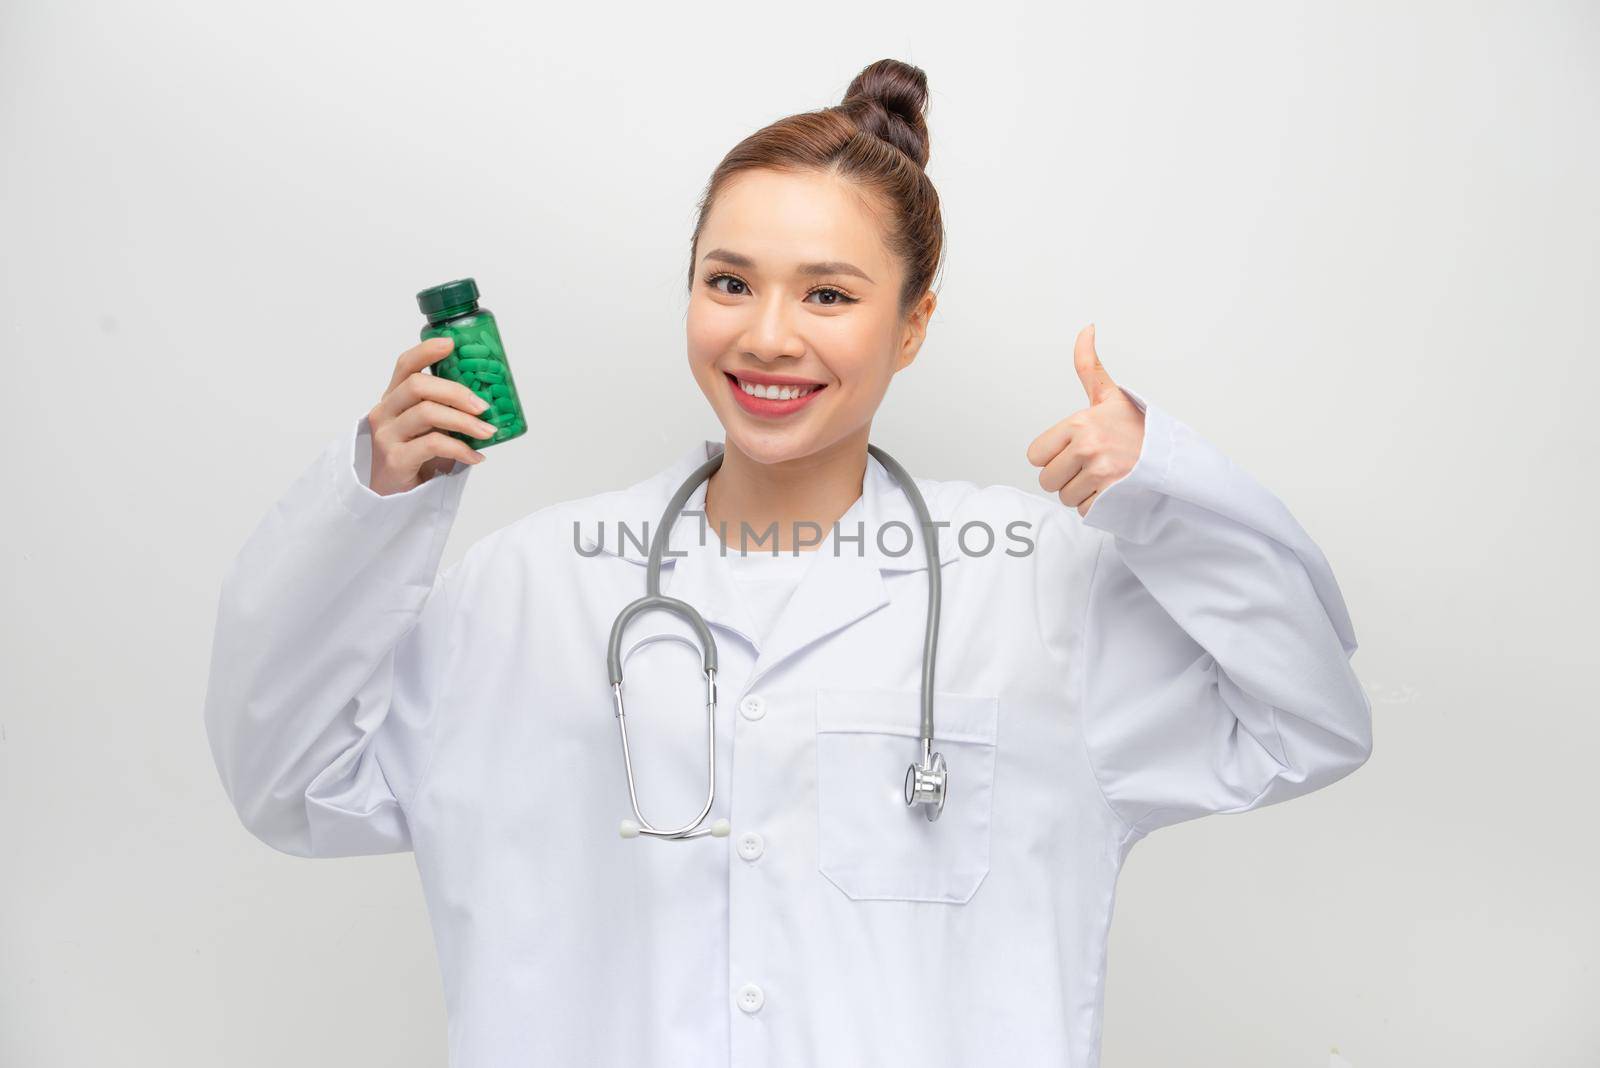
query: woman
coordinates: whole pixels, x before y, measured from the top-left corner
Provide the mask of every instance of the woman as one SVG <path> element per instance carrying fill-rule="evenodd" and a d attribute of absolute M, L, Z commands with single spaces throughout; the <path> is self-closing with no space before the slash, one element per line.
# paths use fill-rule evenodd
<path fill-rule="evenodd" d="M 885 59 L 862 70 L 839 107 L 783 119 L 736 146 L 710 180 L 691 248 L 688 362 L 725 431 L 630 488 L 547 506 L 481 540 L 440 576 L 435 572 L 476 452 L 442 430 L 483 431 L 467 389 L 422 372 L 442 354 L 431 341 L 403 353 L 384 397 L 304 474 L 252 535 L 223 585 L 205 719 L 221 777 L 245 826 L 275 849 L 305 857 L 415 851 L 444 975 L 452 1065 L 1096 1065 L 1114 881 L 1131 845 L 1155 828 L 1204 814 L 1244 811 L 1326 786 L 1360 765 L 1370 753 L 1370 705 L 1348 661 L 1356 639 L 1327 560 L 1278 500 L 1187 427 L 1107 376 L 1085 331 L 1074 356 L 1087 401 L 1027 446 L 1046 497 L 1003 486 L 917 480 L 938 537 L 919 524 L 910 499 L 866 443 L 891 377 L 912 363 L 928 328 L 942 237 L 938 199 L 927 177 L 926 80 L 920 69 Z M 645 590 L 648 540 L 674 490 L 720 450 L 724 463 L 689 495 L 660 571 L 662 591 L 700 610 L 719 648 L 714 818 L 729 833 L 677 841 L 618 836 L 618 820 L 633 816 L 605 660 L 613 620 Z M 704 806 L 707 756 L 700 663 L 671 642 L 648 642 L 626 658 L 627 719 L 642 815 L 672 829 Z M 949 773 L 939 818 L 901 796 L 904 771 L 917 757 L 931 543 L 942 574 L 933 742 Z M 694 634 L 678 617 L 651 611 L 627 635 Z"/>

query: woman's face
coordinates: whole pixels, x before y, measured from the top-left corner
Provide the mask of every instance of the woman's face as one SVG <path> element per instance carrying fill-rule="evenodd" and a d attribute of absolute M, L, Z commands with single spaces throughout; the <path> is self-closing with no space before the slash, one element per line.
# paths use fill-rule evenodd
<path fill-rule="evenodd" d="M 864 442 L 873 416 L 894 373 L 911 362 L 921 344 L 936 298 L 928 291 L 905 319 L 897 309 L 904 269 L 882 244 L 882 225 L 853 186 L 828 174 L 746 171 L 724 188 L 710 209 L 696 246 L 695 281 L 686 317 L 689 366 L 724 427 L 730 445 L 761 463 L 776 463 L 813 455 L 856 436 Z"/>

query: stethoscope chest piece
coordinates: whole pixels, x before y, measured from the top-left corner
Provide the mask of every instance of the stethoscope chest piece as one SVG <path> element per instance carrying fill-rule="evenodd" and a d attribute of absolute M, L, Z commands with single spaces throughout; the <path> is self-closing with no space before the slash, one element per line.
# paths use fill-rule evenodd
<path fill-rule="evenodd" d="M 922 765 L 915 763 L 909 764 L 904 783 L 905 799 L 908 806 L 923 805 L 926 818 L 930 821 L 936 821 L 942 813 L 946 796 L 947 772 L 943 754 L 934 753 L 930 762 L 926 762 Z"/>

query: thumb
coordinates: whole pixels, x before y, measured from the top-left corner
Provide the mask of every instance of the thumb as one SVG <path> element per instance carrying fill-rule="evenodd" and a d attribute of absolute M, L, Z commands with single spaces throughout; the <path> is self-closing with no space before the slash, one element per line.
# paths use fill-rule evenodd
<path fill-rule="evenodd" d="M 1074 355 L 1075 368 L 1091 405 L 1098 403 L 1117 393 L 1118 388 L 1098 357 L 1095 347 L 1095 328 L 1092 322 L 1078 334 L 1075 344 Z"/>

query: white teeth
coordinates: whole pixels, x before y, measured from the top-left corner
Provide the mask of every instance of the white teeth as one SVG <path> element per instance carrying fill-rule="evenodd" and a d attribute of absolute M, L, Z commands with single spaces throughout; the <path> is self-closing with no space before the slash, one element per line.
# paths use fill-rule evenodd
<path fill-rule="evenodd" d="M 818 387 L 812 386 L 794 386 L 760 385 L 748 383 L 741 379 L 739 383 L 744 392 L 755 397 L 776 400 L 790 400 L 814 391 Z"/>

